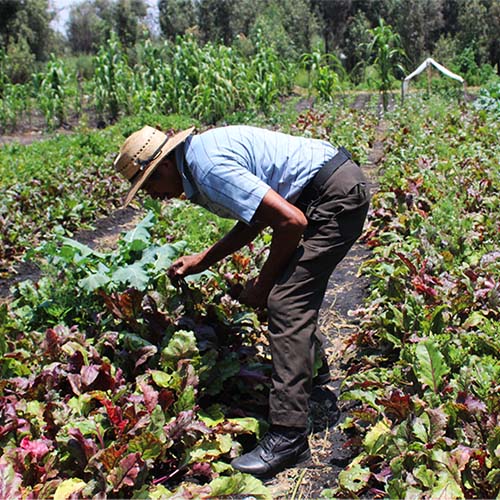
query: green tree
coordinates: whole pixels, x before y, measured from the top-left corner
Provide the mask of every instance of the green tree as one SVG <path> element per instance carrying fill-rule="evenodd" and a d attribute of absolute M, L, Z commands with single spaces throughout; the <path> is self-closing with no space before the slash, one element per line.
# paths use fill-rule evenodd
<path fill-rule="evenodd" d="M 7 47 L 12 44 L 23 45 L 27 42 L 30 52 L 34 55 L 37 60 L 46 60 L 53 47 L 55 39 L 54 32 L 49 23 L 54 19 L 55 14 L 49 7 L 49 0 L 2 0 L 0 3 L 0 36 L 3 46 Z"/>
<path fill-rule="evenodd" d="M 8 44 L 6 52 L 5 68 L 6 74 L 6 78 L 13 83 L 26 83 L 30 79 L 35 63 L 35 56 L 31 51 L 29 44 L 25 38 L 19 38 L 19 39 Z"/>
<path fill-rule="evenodd" d="M 448 35 L 455 35 L 459 28 L 458 29 L 459 0 L 443 0 L 443 17 L 445 20 L 445 24 L 443 28 L 443 32 Z"/>
<path fill-rule="evenodd" d="M 144 0 L 116 0 L 113 6 L 113 21 L 114 19 L 113 27 L 117 34 L 121 42 L 124 47 L 132 47 L 136 42 L 140 40 L 147 28 L 145 21 L 147 13 L 147 7 Z"/>
<path fill-rule="evenodd" d="M 423 59 L 431 54 L 440 35 L 444 26 L 443 9 L 443 0 L 406 0 L 397 3 L 393 13 L 395 30 L 399 33 L 402 45 L 410 62 L 414 65 L 419 64 Z"/>
<path fill-rule="evenodd" d="M 191 28 L 197 24 L 197 16 L 195 6 L 193 0 L 159 0 L 158 4 L 159 10 L 159 22 L 161 30 L 164 36 L 169 39 L 174 40 L 176 36 L 185 34 L 189 28 Z"/>
<path fill-rule="evenodd" d="M 134 46 L 136 42 L 140 40 L 146 27 L 145 20 L 147 13 L 147 8 L 145 0 L 85 0 L 71 7 L 67 35 L 73 52 L 95 53 L 98 49 L 110 36 L 112 32 L 116 33 L 122 45 L 127 48 Z"/>
<path fill-rule="evenodd" d="M 373 25 L 377 24 L 379 18 L 386 19 L 392 19 L 395 8 L 400 2 L 404 2 L 404 0 L 372 0 L 368 1 L 364 0 L 352 0 L 351 10 L 348 15 L 348 19 L 357 12 L 362 12 L 370 22 Z"/>
<path fill-rule="evenodd" d="M 351 80 L 356 83 L 360 83 L 364 75 L 365 70 L 368 63 L 368 58 L 366 52 L 366 48 L 370 41 L 370 36 L 369 31 L 371 24 L 365 13 L 358 9 L 356 14 L 349 20 L 346 32 L 343 49 L 342 47 L 343 61 L 346 69 L 350 74 Z"/>
<path fill-rule="evenodd" d="M 227 45 L 231 45 L 233 38 L 233 34 L 230 20 L 233 15 L 235 0 L 201 0 L 198 5 L 198 22 L 204 41 L 208 41 L 221 42 Z"/>
<path fill-rule="evenodd" d="M 469 0 L 459 3 L 459 14 L 458 18 L 459 28 L 458 34 L 463 48 L 475 46 L 477 58 L 477 62 L 484 62 L 487 58 L 487 47 L 488 43 L 487 39 L 488 25 L 488 11 L 487 2 L 479 0 Z"/>
<path fill-rule="evenodd" d="M 311 0 L 311 9 L 316 14 L 320 24 L 320 28 L 323 38 L 325 52 L 332 52 L 337 48 L 342 47 L 342 41 L 344 37 L 347 19 L 352 12 L 352 0 Z"/>
<path fill-rule="evenodd" d="M 250 37 L 256 46 L 257 38 L 264 40 L 267 44 L 279 53 L 282 58 L 289 59 L 297 55 L 293 42 L 286 30 L 282 21 L 282 12 L 275 3 L 271 3 L 265 10 L 258 15 L 250 32 Z"/>
<path fill-rule="evenodd" d="M 452 35 L 442 35 L 436 43 L 432 55 L 434 59 L 445 66 L 451 66 L 454 60 L 459 52 L 458 47 L 458 41 L 456 37 Z"/>
<path fill-rule="evenodd" d="M 495 67 L 496 65 L 497 72 L 500 76 L 500 38 L 499 34 L 500 30 L 500 1 L 493 1 L 489 10 L 488 36 L 489 44 L 489 60 L 491 65 Z"/>
<path fill-rule="evenodd" d="M 476 62 L 479 65 L 489 62 L 493 64 L 498 64 L 498 42 L 500 30 L 500 0 L 460 0 L 458 12 L 458 28 L 457 35 L 462 49 L 471 48 L 473 49 Z M 489 57 L 493 55 L 493 59 Z"/>
<path fill-rule="evenodd" d="M 17 14 L 20 9 L 21 5 L 17 0 L 3 0 L 0 4 L 0 34 L 5 41 L 12 33 L 12 23 L 16 17 Z"/>
<path fill-rule="evenodd" d="M 230 25 L 231 32 L 234 40 L 240 35 L 248 36 L 250 33 L 257 17 L 269 4 L 269 0 L 240 0 L 236 2 L 233 2 L 232 6 L 231 17 L 228 21 Z"/>
<path fill-rule="evenodd" d="M 93 0 L 84 0 L 84 1 L 71 7 L 68 23 L 67 35 L 71 48 L 74 53 L 94 53 L 100 45 L 109 35 L 111 29 L 100 15 L 101 13 Z"/>
<path fill-rule="evenodd" d="M 291 40 L 295 49 L 298 54 L 310 51 L 312 47 L 311 43 L 314 35 L 319 34 L 319 24 L 316 16 L 311 9 L 309 0 L 281 0 L 276 3 L 281 12 L 282 22 L 283 26 Z"/>
<path fill-rule="evenodd" d="M 222 42 L 227 45 L 233 44 L 240 36 L 254 38 L 255 33 L 260 30 L 263 36 L 271 41 L 279 52 L 288 56 L 311 50 L 311 38 L 318 32 L 317 20 L 310 8 L 310 0 L 201 0 L 194 2 L 196 23 L 199 28 L 202 41 Z M 176 11 L 182 12 L 181 5 L 187 0 L 159 0 L 165 11 L 167 4 Z M 189 8 L 184 10 L 184 14 L 191 12 Z M 178 26 L 182 27 L 182 23 L 178 22 Z M 173 19 L 177 18 L 172 14 Z"/>

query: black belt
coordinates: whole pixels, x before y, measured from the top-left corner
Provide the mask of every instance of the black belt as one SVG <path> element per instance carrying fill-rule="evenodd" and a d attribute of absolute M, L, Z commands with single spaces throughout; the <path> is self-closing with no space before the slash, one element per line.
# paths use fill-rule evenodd
<path fill-rule="evenodd" d="M 316 189 L 320 188 L 333 173 L 341 166 L 347 161 L 351 159 L 352 157 L 350 153 L 344 147 L 340 147 L 336 155 L 327 162 L 323 166 L 316 174 L 313 178 L 308 185 L 309 188 L 310 185 Z"/>
<path fill-rule="evenodd" d="M 328 161 L 327 161 L 306 186 L 302 192 L 298 200 L 298 205 L 307 206 L 312 200 L 316 199 L 321 189 L 325 184 L 328 178 L 346 162 L 352 158 L 351 154 L 344 147 L 340 147 L 335 155 Z"/>

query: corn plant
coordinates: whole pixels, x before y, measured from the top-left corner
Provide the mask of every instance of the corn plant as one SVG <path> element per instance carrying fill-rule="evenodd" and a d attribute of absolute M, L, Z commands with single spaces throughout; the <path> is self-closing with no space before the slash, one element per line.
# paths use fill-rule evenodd
<path fill-rule="evenodd" d="M 123 52 L 122 47 L 116 35 L 113 33 L 105 46 L 101 46 L 95 59 L 94 92 L 95 104 L 99 115 L 101 119 L 107 118 L 113 121 L 117 119 L 121 111 L 128 112 L 129 110 L 128 96 L 131 85 L 131 71 L 127 63 L 127 58 Z"/>
<path fill-rule="evenodd" d="M 200 78 L 200 66 L 203 60 L 203 49 L 199 47 L 197 41 L 192 37 L 186 37 L 182 38 L 177 38 L 170 60 L 171 70 L 169 75 L 171 83 L 170 87 L 171 93 L 169 97 L 170 103 L 174 111 L 181 112 L 190 108 L 190 103 L 193 96 L 193 90 L 199 82 Z"/>
<path fill-rule="evenodd" d="M 191 104 L 193 113 L 200 118 L 210 122 L 214 122 L 235 109 L 238 102 L 238 90 L 233 81 L 233 74 L 234 58 L 231 49 L 223 46 L 215 47 L 209 46 L 203 56 L 203 61 L 199 69 L 199 81 L 194 90 L 194 95 Z"/>
<path fill-rule="evenodd" d="M 165 82 L 169 71 L 166 62 L 166 45 L 158 46 L 153 45 L 150 40 L 146 40 L 137 47 L 138 57 L 138 62 L 134 69 L 132 83 L 132 89 L 130 101 L 131 112 L 135 114 L 140 111 L 154 112 L 163 109 L 167 96 L 165 93 Z"/>
<path fill-rule="evenodd" d="M 292 86 L 293 76 L 293 68 L 282 61 L 274 47 L 267 43 L 258 31 L 255 44 L 256 53 L 251 61 L 249 71 L 250 90 L 254 98 L 256 103 L 263 112 L 268 111 L 270 106 L 280 95 L 284 94 L 290 90 Z"/>
<path fill-rule="evenodd" d="M 139 70 L 138 75 L 143 85 L 148 87 L 155 91 L 160 88 L 165 78 L 163 72 L 165 65 L 165 46 L 154 46 L 148 38 L 143 43 L 139 45 L 137 49 L 139 62 L 137 66 Z"/>
<path fill-rule="evenodd" d="M 280 96 L 290 92 L 293 86 L 295 70 L 294 66 L 281 60 L 276 50 L 265 42 L 261 35 L 257 34 L 254 56 L 249 57 L 230 47 L 208 43 L 202 46 L 193 36 L 178 37 L 174 43 L 166 42 L 162 45 L 156 45 L 147 40 L 137 47 L 138 61 L 133 68 L 129 66 L 126 56 L 116 35 L 112 34 L 106 45 L 101 46 L 94 60 L 95 74 L 89 85 L 84 82 L 73 80 L 62 63 L 52 57 L 45 72 L 34 74 L 32 79 L 36 100 L 45 117 L 49 127 L 61 125 L 66 117 L 70 106 L 80 115 L 85 103 L 85 94 L 90 94 L 100 121 L 115 121 L 120 115 L 135 114 L 142 112 L 154 112 L 187 114 L 213 124 L 228 114 L 241 110 L 267 112 Z M 13 111 L 19 108 L 3 103 L 0 115 L 2 122 L 12 124 L 17 119 Z"/>
<path fill-rule="evenodd" d="M 68 89 L 71 78 L 66 69 L 63 62 L 59 60 L 52 54 L 45 73 L 40 75 L 35 79 L 38 89 L 37 98 L 40 108 L 44 115 L 49 128 L 60 126 L 64 123 L 67 111 L 68 97 Z"/>
<path fill-rule="evenodd" d="M 234 79 L 234 69 L 237 64 L 237 57 L 232 49 L 222 46 L 215 46 L 209 43 L 201 47 L 193 37 L 179 37 L 174 46 L 167 47 L 166 54 L 167 61 L 162 72 L 163 77 L 161 81 L 161 95 L 164 96 L 163 106 L 166 111 L 187 113 L 207 121 L 213 122 L 235 109 L 238 104 L 238 89 Z"/>
<path fill-rule="evenodd" d="M 10 61 L 8 56 L 3 48 L 0 48 L 0 127 L 5 130 L 10 129 L 16 129 L 18 121 L 22 119 L 24 114 L 30 116 L 31 106 L 31 98 L 29 84 L 15 84 L 11 83 L 8 73 Z"/>
<path fill-rule="evenodd" d="M 345 71 L 339 59 L 334 54 L 328 53 L 322 54 L 319 50 L 314 52 L 305 54 L 301 57 L 300 63 L 302 67 L 308 71 L 308 80 L 309 92 L 314 89 L 321 99 L 327 101 L 331 101 L 333 97 L 334 92 L 338 92 L 342 87 L 341 81 L 345 76 Z"/>
<path fill-rule="evenodd" d="M 16 129 L 18 123 L 23 117 L 23 115 L 29 114 L 31 101 L 30 96 L 29 86 L 25 84 L 16 84 L 6 83 L 3 88 L 2 96 L 0 99 L 0 126 L 5 130 L 12 130 Z"/>
<path fill-rule="evenodd" d="M 399 35 L 393 32 L 391 26 L 386 24 L 381 18 L 378 26 L 368 31 L 372 38 L 371 42 L 367 46 L 368 51 L 374 58 L 374 63 L 378 70 L 380 80 L 379 83 L 379 89 L 382 94 L 384 111 L 387 111 L 388 101 L 388 92 L 391 88 L 394 78 L 394 74 L 397 69 L 404 73 L 404 69 L 399 62 L 405 55 L 404 49 L 401 46 L 401 41 Z"/>

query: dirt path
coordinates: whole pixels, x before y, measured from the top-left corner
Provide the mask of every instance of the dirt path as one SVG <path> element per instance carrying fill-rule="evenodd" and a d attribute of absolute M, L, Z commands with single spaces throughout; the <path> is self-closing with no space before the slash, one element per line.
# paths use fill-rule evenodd
<path fill-rule="evenodd" d="M 359 321 L 351 313 L 361 306 L 366 295 L 368 280 L 358 276 L 359 267 L 369 256 L 369 249 L 362 243 L 357 242 L 346 257 L 339 265 L 331 277 L 320 314 L 319 322 L 322 333 L 326 336 L 329 346 L 327 351 L 332 377 L 331 392 L 320 394 L 322 401 L 313 403 L 311 409 L 313 416 L 313 431 L 310 437 L 312 460 L 304 467 L 292 468 L 281 473 L 267 484 L 275 499 L 314 499 L 319 497 L 324 490 L 336 487 L 338 474 L 350 461 L 356 452 L 345 445 L 348 437 L 336 427 L 346 418 L 349 408 L 347 404 L 337 400 L 346 369 L 342 365 L 342 354 L 347 340 L 356 330 Z M 383 137 L 386 129 L 382 121 L 377 128 L 376 140 L 366 163 L 362 168 L 369 180 L 372 193 L 377 191 L 376 170 L 383 157 Z"/>

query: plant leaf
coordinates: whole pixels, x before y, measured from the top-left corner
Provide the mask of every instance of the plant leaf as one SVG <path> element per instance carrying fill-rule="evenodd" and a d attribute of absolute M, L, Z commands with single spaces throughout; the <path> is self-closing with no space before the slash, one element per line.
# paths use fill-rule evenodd
<path fill-rule="evenodd" d="M 156 260 L 153 268 L 155 273 L 162 271 L 170 267 L 174 259 L 179 256 L 182 250 L 184 250 L 185 246 L 184 242 L 179 242 L 175 244 L 166 244 L 156 249 Z M 182 245 L 178 244 L 182 243 Z"/>
<path fill-rule="evenodd" d="M 363 443 L 367 451 L 370 455 L 374 455 L 384 448 L 385 443 L 387 435 L 389 435 L 391 431 L 390 424 L 387 419 L 383 419 L 378 422 L 368 431 L 364 438 Z"/>
<path fill-rule="evenodd" d="M 103 288 L 110 282 L 110 278 L 102 272 L 98 272 L 91 274 L 85 278 L 78 281 L 78 285 L 85 290 L 89 292 L 93 292 L 95 290 L 99 288 Z"/>
<path fill-rule="evenodd" d="M 427 340 L 418 344 L 415 353 L 417 362 L 414 367 L 414 371 L 417 378 L 423 386 L 427 386 L 431 388 L 434 393 L 438 393 L 439 388 L 442 382 L 443 377 L 449 372 L 449 369 L 445 363 L 443 356 L 432 340 Z"/>
<path fill-rule="evenodd" d="M 189 457 L 189 463 L 200 462 L 211 460 L 229 452 L 232 449 L 233 442 L 230 434 L 217 434 L 215 439 L 205 438 L 202 442 L 195 445 L 194 449 L 190 450 Z"/>
<path fill-rule="evenodd" d="M 363 489 L 367 484 L 371 476 L 370 468 L 362 467 L 358 462 L 357 464 L 355 458 L 355 462 L 339 473 L 338 480 L 340 485 L 349 492 L 355 493 Z"/>
<path fill-rule="evenodd" d="M 78 493 L 86 486 L 86 483 L 82 480 L 78 478 L 73 478 L 62 481 L 58 486 L 54 494 L 53 500 L 66 500 Z"/>
<path fill-rule="evenodd" d="M 136 227 L 129 231 L 124 235 L 122 239 L 127 243 L 131 244 L 135 241 L 140 241 L 144 243 L 149 243 L 150 239 L 150 234 L 148 230 L 150 228 L 154 225 L 155 215 L 151 210 L 144 218 Z"/>
<path fill-rule="evenodd" d="M 150 370 L 151 376 L 154 382 L 160 387 L 166 388 L 170 388 L 171 387 L 172 375 L 160 370 Z"/>
<path fill-rule="evenodd" d="M 437 482 L 433 488 L 430 493 L 430 498 L 435 499 L 441 499 L 445 500 L 453 498 L 454 499 L 461 499 L 465 498 L 464 494 L 461 487 L 456 481 L 453 475 L 447 470 L 443 470 L 439 472 L 439 473 Z"/>
<path fill-rule="evenodd" d="M 419 479 L 425 488 L 431 488 L 435 481 L 435 472 L 431 470 L 425 465 L 421 465 L 413 469 L 413 475 L 418 479 Z"/>
<path fill-rule="evenodd" d="M 137 261 L 136 263 L 122 267 L 116 270 L 113 274 L 111 278 L 113 282 L 125 284 L 130 286 L 136 289 L 141 291 L 145 290 L 149 282 L 149 277 L 145 270 L 141 266 Z"/>
<path fill-rule="evenodd" d="M 167 346 L 162 352 L 161 356 L 164 366 L 174 369 L 176 366 L 178 361 L 182 359 L 191 359 L 198 354 L 198 350 L 194 333 L 192 331 L 178 330 L 171 338 Z"/>
<path fill-rule="evenodd" d="M 86 257 L 90 255 L 102 256 L 103 254 L 98 253 L 93 250 L 88 246 L 75 240 L 65 237 L 61 237 L 62 245 L 63 243 L 60 253 L 63 254 L 71 249 L 73 251 L 74 255 L 79 254 L 80 257 Z"/>
<path fill-rule="evenodd" d="M 129 451 L 133 453 L 135 452 L 139 454 L 143 460 L 156 459 L 162 453 L 163 444 L 158 437 L 156 437 L 153 433 L 146 431 L 139 435 L 134 437 L 129 443 Z"/>
<path fill-rule="evenodd" d="M 255 434 L 258 439 L 260 436 L 260 425 L 258 420 L 252 417 L 242 417 L 240 418 L 235 418 L 229 419 L 222 424 L 221 427 L 225 432 L 235 434 Z"/>
<path fill-rule="evenodd" d="M 247 474 L 237 473 L 231 476 L 221 476 L 212 480 L 209 484 L 211 491 L 211 497 L 217 498 L 232 495 L 241 495 L 253 497 L 256 497 L 263 500 L 272 500 L 272 496 L 270 491 L 259 479 Z"/>
<path fill-rule="evenodd" d="M 139 452 L 131 453 L 126 456 L 119 462 L 118 466 L 113 469 L 107 477 L 113 486 L 113 491 L 119 491 L 124 486 L 133 487 L 141 470 L 144 465 L 144 462 L 141 457 Z"/>
<path fill-rule="evenodd" d="M 22 492 L 21 488 L 22 482 L 22 476 L 14 470 L 11 464 L 4 463 L 0 463 L 0 499 L 13 499 L 22 497 Z"/>

